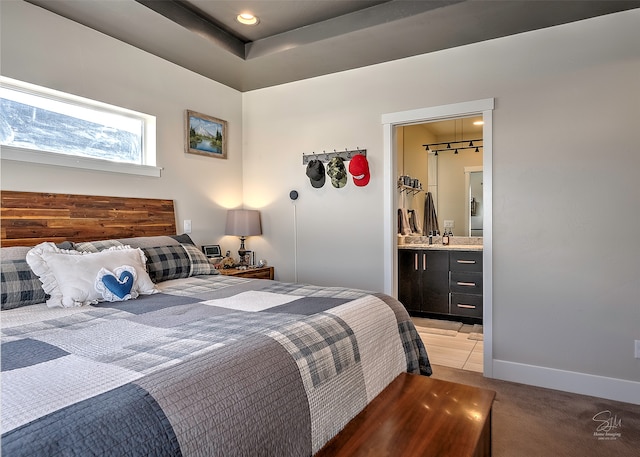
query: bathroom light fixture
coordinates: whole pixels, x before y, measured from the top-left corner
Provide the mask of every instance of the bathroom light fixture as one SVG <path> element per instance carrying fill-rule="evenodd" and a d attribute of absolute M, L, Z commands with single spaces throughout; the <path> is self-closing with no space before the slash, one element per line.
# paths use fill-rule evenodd
<path fill-rule="evenodd" d="M 244 25 L 248 25 L 250 26 L 255 25 L 259 23 L 259 18 L 250 13 L 242 13 L 236 16 L 236 21 Z"/>
<path fill-rule="evenodd" d="M 484 121 L 482 120 L 477 120 L 479 121 L 475 121 L 474 120 L 473 125 L 483 125 L 484 123 Z"/>
<path fill-rule="evenodd" d="M 459 151 L 467 149 L 473 149 L 478 153 L 483 146 L 483 138 L 469 139 L 464 139 L 464 125 L 461 119 L 457 119 L 455 125 L 454 123 L 453 141 L 449 140 L 449 141 L 434 143 L 423 144 L 423 146 L 427 152 L 432 152 L 437 156 L 439 152 L 454 151 L 455 155 L 459 154 Z M 458 124 L 458 120 L 460 121 L 460 131 L 456 128 Z M 474 124 L 476 124 L 483 121 L 475 121 Z M 454 140 L 460 136 L 461 140 Z"/>
<path fill-rule="evenodd" d="M 459 150 L 469 149 L 473 149 L 478 153 L 483 146 L 482 143 L 484 139 L 480 138 L 478 139 L 466 140 L 424 144 L 425 150 L 433 152 L 437 155 L 438 152 L 449 151 L 454 151 L 454 154 L 458 154 Z M 468 146 L 464 145 L 468 144 Z"/>

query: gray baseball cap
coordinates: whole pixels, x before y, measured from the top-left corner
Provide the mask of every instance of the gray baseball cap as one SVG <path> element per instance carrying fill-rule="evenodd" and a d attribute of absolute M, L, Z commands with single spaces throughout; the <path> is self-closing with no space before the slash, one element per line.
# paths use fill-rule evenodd
<path fill-rule="evenodd" d="M 309 178 L 312 186 L 315 188 L 320 188 L 324 186 L 326 178 L 325 175 L 325 169 L 323 163 L 319 160 L 314 159 L 309 161 L 307 165 L 306 174 Z"/>

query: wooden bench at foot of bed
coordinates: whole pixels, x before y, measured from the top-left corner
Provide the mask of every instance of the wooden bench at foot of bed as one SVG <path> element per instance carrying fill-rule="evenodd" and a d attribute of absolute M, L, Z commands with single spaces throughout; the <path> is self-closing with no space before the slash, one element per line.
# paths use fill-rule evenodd
<path fill-rule="evenodd" d="M 487 457 L 491 455 L 491 410 L 495 392 L 488 390 L 426 377 L 402 373 L 335 437 L 317 453 L 316 457 L 337 457 L 378 456 L 401 457 L 432 456 L 445 457 Z"/>

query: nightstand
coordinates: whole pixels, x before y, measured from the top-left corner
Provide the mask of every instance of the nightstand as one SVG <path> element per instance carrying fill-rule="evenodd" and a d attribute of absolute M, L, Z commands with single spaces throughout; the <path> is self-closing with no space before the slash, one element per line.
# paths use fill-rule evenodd
<path fill-rule="evenodd" d="M 221 274 L 229 276 L 233 276 L 246 278 L 259 279 L 263 279 L 274 280 L 274 267 L 270 266 L 261 267 L 242 269 L 237 269 L 233 268 L 229 269 L 222 269 L 218 270 Z"/>

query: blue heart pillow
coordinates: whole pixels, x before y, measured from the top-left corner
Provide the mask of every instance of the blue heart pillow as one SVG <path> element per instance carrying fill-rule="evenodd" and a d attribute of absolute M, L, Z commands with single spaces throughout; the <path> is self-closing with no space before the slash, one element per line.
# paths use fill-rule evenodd
<path fill-rule="evenodd" d="M 111 302 L 118 301 L 122 301 L 137 298 L 138 294 L 134 286 L 137 277 L 135 268 L 127 264 L 117 268 L 112 272 L 104 268 L 99 271 L 95 283 L 96 291 L 102 295 L 103 300 Z"/>

